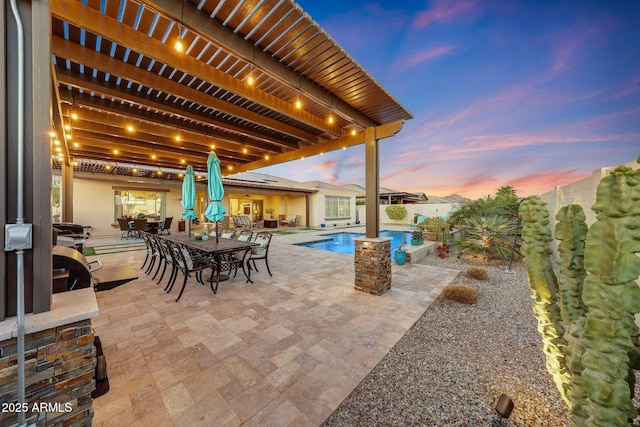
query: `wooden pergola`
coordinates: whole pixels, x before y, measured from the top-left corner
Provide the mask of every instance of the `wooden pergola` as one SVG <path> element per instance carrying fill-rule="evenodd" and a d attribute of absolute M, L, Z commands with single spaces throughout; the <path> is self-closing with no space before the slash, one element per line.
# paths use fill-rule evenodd
<path fill-rule="evenodd" d="M 117 173 L 179 179 L 176 173 L 190 163 L 198 173 L 206 174 L 207 152 L 215 150 L 225 174 L 242 172 L 366 143 L 367 193 L 367 237 L 378 236 L 378 140 L 395 135 L 412 115 L 332 39 L 313 19 L 291 0 L 85 0 L 55 0 L 41 2 L 19 1 L 26 36 L 28 88 L 25 109 L 30 145 L 26 151 L 27 175 L 27 221 L 34 223 L 34 252 L 27 257 L 32 282 L 50 281 L 51 265 L 35 266 L 32 260 L 50 256 L 50 236 L 49 192 L 51 167 L 61 167 L 63 180 L 62 220 L 73 221 L 72 184 L 74 170 L 110 174 Z M 9 186 L 15 181 L 15 158 L 11 158 L 16 112 L 13 102 L 16 70 L 15 25 L 5 2 L 1 11 L 3 32 L 7 35 L 0 60 L 3 72 L 2 123 L 5 159 L 0 166 L 0 183 L 6 190 L 0 209 L 5 224 L 13 222 L 15 211 Z M 10 278 L 13 273 L 6 256 L 0 261 L 0 276 Z M 45 311 L 48 301 L 33 301 L 33 311 Z"/>

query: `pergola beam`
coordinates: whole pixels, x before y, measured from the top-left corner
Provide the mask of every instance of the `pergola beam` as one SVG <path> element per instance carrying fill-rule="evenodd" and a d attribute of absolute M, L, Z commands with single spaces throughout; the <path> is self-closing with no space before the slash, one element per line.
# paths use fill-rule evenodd
<path fill-rule="evenodd" d="M 208 18 L 199 12 L 197 8 L 188 2 L 178 2 L 171 0 L 144 0 L 145 3 L 165 13 L 176 21 L 188 25 L 190 29 L 215 45 L 228 51 L 248 62 L 253 63 L 272 77 L 291 87 L 299 90 L 312 99 L 319 103 L 330 107 L 338 114 L 364 127 L 375 126 L 379 124 L 338 98 L 284 64 L 268 53 L 256 48 L 254 44 L 232 30 L 221 25 L 211 25 Z M 338 135 L 334 132 L 327 132 Z"/>
<path fill-rule="evenodd" d="M 142 54 L 163 64 L 167 64 L 201 80 L 206 81 L 265 107 L 333 135 L 341 135 L 342 131 L 339 127 L 329 124 L 323 119 L 314 116 L 304 111 L 299 111 L 293 106 L 272 95 L 248 86 L 243 82 L 211 66 L 188 55 L 182 55 L 179 61 L 176 60 L 176 53 L 165 44 L 136 30 L 73 0 L 58 0 L 51 3 L 51 14 L 56 17 L 80 28 L 90 28 L 92 32 L 120 45 L 129 47 L 133 51 Z M 188 2 L 178 2 L 172 1 L 167 3 L 166 7 L 173 11 L 168 13 L 180 12 L 180 8 L 190 9 Z M 186 12 L 183 23 L 189 20 L 201 21 L 205 18 L 195 8 L 191 17 Z M 199 28 L 213 27 L 207 19 L 207 23 L 199 22 L 194 22 Z M 263 67 L 258 62 L 256 66 Z"/>

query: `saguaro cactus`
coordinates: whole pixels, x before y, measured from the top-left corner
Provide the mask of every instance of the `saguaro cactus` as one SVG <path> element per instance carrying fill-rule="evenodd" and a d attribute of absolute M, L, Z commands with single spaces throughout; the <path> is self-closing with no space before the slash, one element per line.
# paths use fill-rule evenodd
<path fill-rule="evenodd" d="M 597 191 L 596 202 L 592 209 L 597 213 L 597 220 L 590 228 L 587 235 L 585 251 L 585 268 L 589 274 L 584 281 L 582 298 L 588 309 L 581 342 L 586 349 L 582 359 L 584 365 L 583 378 L 589 402 L 586 408 L 589 417 L 587 425 L 624 425 L 637 415 L 632 403 L 627 377 L 629 373 L 629 352 L 636 350 L 632 338 L 638 336 L 638 329 L 635 323 L 634 314 L 640 311 L 640 289 L 635 281 L 640 273 L 640 259 L 635 254 L 640 251 L 640 176 L 637 171 L 627 167 L 618 167 L 608 176 L 602 179 Z"/>
<path fill-rule="evenodd" d="M 559 284 L 560 307 L 566 330 L 563 337 L 567 345 L 565 349 L 565 361 L 567 368 L 571 375 L 567 398 L 571 401 L 572 421 L 574 425 L 585 425 L 588 416 L 585 410 L 587 403 L 587 398 L 582 379 L 583 364 L 582 359 L 584 348 L 580 341 L 583 330 L 587 308 L 582 301 L 583 281 L 587 274 L 584 268 L 584 258 L 585 242 L 588 228 L 586 224 L 584 211 L 580 205 L 569 205 L 560 209 L 556 216 L 557 222 L 555 230 L 555 238 L 561 241 L 558 246 L 558 272 L 557 276 Z"/>
<path fill-rule="evenodd" d="M 548 212 L 545 204 L 538 196 L 528 198 L 521 204 L 520 213 L 522 220 L 522 234 L 524 243 L 521 249 L 526 261 L 529 284 L 532 290 L 534 301 L 533 310 L 538 322 L 538 330 L 543 338 L 543 350 L 546 356 L 548 370 L 552 375 L 555 383 L 567 403 L 568 386 L 570 381 L 570 376 L 566 368 L 564 347 L 567 345 L 563 338 L 564 328 L 558 303 L 558 288 L 556 276 L 552 267 L 551 258 L 552 251 L 548 244 L 553 240 L 549 227 Z"/>
<path fill-rule="evenodd" d="M 600 182 L 597 191 L 597 199 L 593 209 L 597 214 L 596 221 L 587 232 L 582 209 L 574 205 L 562 209 L 557 216 L 556 237 L 560 240 L 557 278 L 552 268 L 547 243 L 551 241 L 546 208 L 540 198 L 532 197 L 522 203 L 520 211 L 523 221 L 524 254 L 534 299 L 534 312 L 538 319 L 538 328 L 543 337 L 548 369 L 552 374 L 564 398 L 568 399 L 572 412 L 572 426 L 624 426 L 638 414 L 632 404 L 633 386 L 633 364 L 639 360 L 636 344 L 638 334 L 634 314 L 640 311 L 640 289 L 636 281 L 640 273 L 640 258 L 636 255 L 640 250 L 640 172 L 627 167 L 618 167 Z"/>

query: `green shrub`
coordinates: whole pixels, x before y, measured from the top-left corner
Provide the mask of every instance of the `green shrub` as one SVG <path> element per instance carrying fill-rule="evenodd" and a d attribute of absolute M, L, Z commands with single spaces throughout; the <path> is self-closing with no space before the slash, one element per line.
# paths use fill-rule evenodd
<path fill-rule="evenodd" d="M 470 287 L 465 285 L 460 285 L 452 284 L 446 286 L 443 290 L 442 295 L 445 299 L 456 302 L 466 304 L 477 304 L 478 299 L 478 295 L 476 290 Z"/>
<path fill-rule="evenodd" d="M 449 234 L 448 232 L 450 228 L 449 224 L 443 219 L 439 217 L 428 217 L 422 222 L 417 226 L 433 234 L 434 241 L 442 241 L 445 243 L 442 238 L 446 238 Z M 443 230 L 445 231 L 443 236 Z"/>
<path fill-rule="evenodd" d="M 400 205 L 390 205 L 385 207 L 385 212 L 390 219 L 395 220 L 395 221 L 404 219 L 407 215 L 407 211 L 405 206 Z"/>
<path fill-rule="evenodd" d="M 487 270 L 483 268 L 475 267 L 468 267 L 467 270 L 467 274 L 468 276 L 478 280 L 487 280 L 488 277 Z"/>
<path fill-rule="evenodd" d="M 498 215 L 481 216 L 478 215 L 467 218 L 465 223 L 460 225 L 460 228 L 463 232 L 463 236 L 457 240 L 460 249 L 463 250 L 467 249 L 473 252 L 485 254 L 494 259 L 508 259 L 511 253 L 513 245 L 512 241 L 512 237 L 516 230 L 516 225 L 514 221 L 507 217 Z"/>

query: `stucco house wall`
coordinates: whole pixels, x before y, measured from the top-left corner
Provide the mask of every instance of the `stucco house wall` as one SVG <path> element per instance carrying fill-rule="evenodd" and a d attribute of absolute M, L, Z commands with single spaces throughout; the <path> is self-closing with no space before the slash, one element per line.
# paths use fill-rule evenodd
<path fill-rule="evenodd" d="M 113 186 L 122 187 L 147 189 L 156 187 L 160 190 L 167 190 L 166 195 L 166 217 L 174 217 L 171 230 L 178 231 L 178 222 L 182 217 L 182 208 L 180 202 L 182 195 L 182 185 L 179 181 L 155 180 L 148 180 L 138 183 L 132 183 L 120 180 L 105 180 L 103 176 L 98 176 L 102 179 L 79 177 L 74 177 L 73 184 L 73 222 L 79 224 L 92 227 L 92 237 L 121 235 L 119 227 L 115 228 L 111 225 L 115 222 L 114 213 L 114 193 Z M 202 185 L 197 185 L 197 211 L 199 218 L 205 210 L 198 207 L 202 205 L 206 208 L 206 203 L 201 201 L 206 199 L 206 188 Z"/>
<path fill-rule="evenodd" d="M 333 225 L 334 223 L 338 225 L 355 224 L 356 218 L 356 197 L 359 192 L 342 187 L 316 181 L 315 184 L 318 192 L 311 195 L 310 204 L 310 225 L 314 227 L 320 227 L 323 223 L 328 227 Z M 346 197 L 350 198 L 350 215 L 348 218 L 336 219 L 330 219 L 325 217 L 325 198 L 329 196 L 342 197 Z"/>

